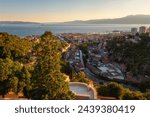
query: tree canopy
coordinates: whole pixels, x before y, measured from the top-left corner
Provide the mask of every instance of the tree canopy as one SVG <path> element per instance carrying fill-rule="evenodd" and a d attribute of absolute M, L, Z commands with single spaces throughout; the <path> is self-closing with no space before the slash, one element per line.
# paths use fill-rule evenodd
<path fill-rule="evenodd" d="M 38 55 L 37 64 L 33 73 L 32 80 L 32 84 L 33 86 L 31 91 L 30 92 L 31 98 L 34 99 L 73 99 L 74 96 L 73 95 L 69 89 L 68 85 L 65 81 L 65 79 L 63 75 L 60 71 L 61 68 L 60 63 L 60 58 L 59 45 L 60 45 L 59 43 L 50 32 L 45 32 L 45 34 L 41 36 L 41 38 L 40 42 L 37 46 Z M 37 93 L 38 92 L 40 93 Z"/>
<path fill-rule="evenodd" d="M 116 99 L 129 100 L 141 100 L 148 99 L 149 101 L 150 97 L 150 93 L 149 92 L 145 93 L 142 93 L 138 91 L 132 91 L 128 89 L 123 87 L 123 86 L 119 84 L 114 82 L 110 82 L 110 83 L 103 85 L 99 85 L 97 89 L 98 93 L 98 95 L 111 97 L 115 97 Z"/>
<path fill-rule="evenodd" d="M 118 83 L 112 82 L 106 85 L 100 85 L 99 89 L 98 90 L 99 95 L 106 96 L 115 97 L 117 99 L 121 99 L 123 92 L 123 86 L 119 85 Z"/>
<path fill-rule="evenodd" d="M 137 43 L 135 43 L 128 41 L 120 39 L 121 40 L 117 39 L 119 40 L 116 39 L 108 41 L 108 49 L 111 51 L 113 60 L 114 60 L 121 63 L 125 63 L 127 67 L 127 71 L 132 72 L 135 76 L 139 74 L 141 74 L 150 75 L 150 71 L 144 68 L 145 65 L 150 65 L 150 37 L 146 36 L 141 36 L 141 40 Z"/>
<path fill-rule="evenodd" d="M 88 78 L 83 71 L 79 71 L 81 72 L 78 72 L 72 80 L 74 82 L 80 82 L 89 83 L 89 79 Z"/>
<path fill-rule="evenodd" d="M 22 70 L 26 67 L 23 67 L 23 65 L 27 59 L 27 54 L 31 49 L 32 47 L 28 40 L 25 40 L 13 35 L 9 35 L 8 33 L 0 33 L 0 85 L 0 94 L 4 96 L 6 94 L 10 91 L 17 93 L 23 90 L 23 88 L 26 86 L 27 74 Z M 28 74 L 28 78 L 30 78 L 30 74 L 27 69 Z"/>

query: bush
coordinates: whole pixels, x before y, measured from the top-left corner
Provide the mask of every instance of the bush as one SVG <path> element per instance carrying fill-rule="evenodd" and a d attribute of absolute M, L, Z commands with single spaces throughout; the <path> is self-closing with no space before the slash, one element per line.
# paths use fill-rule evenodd
<path fill-rule="evenodd" d="M 112 82 L 106 85 L 100 85 L 99 89 L 98 90 L 99 95 L 106 96 L 115 97 L 117 99 L 121 99 L 122 96 L 124 91 L 123 87 L 119 84 L 114 82 Z"/>
<path fill-rule="evenodd" d="M 138 92 L 128 91 L 126 92 L 125 92 L 122 98 L 124 100 L 141 100 L 145 99 L 142 94 L 143 93 Z"/>

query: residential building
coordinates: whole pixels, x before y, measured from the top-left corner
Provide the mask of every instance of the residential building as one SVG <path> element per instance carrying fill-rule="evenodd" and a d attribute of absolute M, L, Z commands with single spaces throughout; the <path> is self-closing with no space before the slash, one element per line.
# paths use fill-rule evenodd
<path fill-rule="evenodd" d="M 149 37 L 150 35 L 150 26 L 149 28 Z"/>
<path fill-rule="evenodd" d="M 131 33 L 134 35 L 136 35 L 138 31 L 138 29 L 136 28 L 131 28 Z"/>
<path fill-rule="evenodd" d="M 142 27 L 139 27 L 139 34 L 145 34 L 147 30 L 148 29 L 144 26 L 140 26 Z"/>

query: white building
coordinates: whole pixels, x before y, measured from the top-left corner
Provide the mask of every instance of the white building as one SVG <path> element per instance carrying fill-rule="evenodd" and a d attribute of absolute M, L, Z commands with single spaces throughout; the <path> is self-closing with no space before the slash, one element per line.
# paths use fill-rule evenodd
<path fill-rule="evenodd" d="M 147 30 L 147 32 L 149 35 L 150 37 L 150 26 Z"/>
<path fill-rule="evenodd" d="M 139 26 L 139 34 L 145 34 L 147 32 L 147 28 L 145 26 L 141 26 L 140 28 Z"/>
<path fill-rule="evenodd" d="M 137 34 L 138 30 L 137 32 L 138 29 L 136 28 L 131 28 L 131 32 L 133 35 Z"/>
<path fill-rule="evenodd" d="M 149 28 L 149 37 L 150 35 L 150 26 Z"/>

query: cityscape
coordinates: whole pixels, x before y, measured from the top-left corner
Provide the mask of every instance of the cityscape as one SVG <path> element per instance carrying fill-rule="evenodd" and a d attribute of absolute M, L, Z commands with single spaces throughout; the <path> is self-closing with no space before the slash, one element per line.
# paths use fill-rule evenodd
<path fill-rule="evenodd" d="M 12 7 L 16 5 L 12 1 L 8 0 L 9 9 L 5 9 L 6 3 L 4 0 L 0 6 L 1 17 L 0 18 L 0 100 L 150 100 L 150 15 L 146 9 L 150 7 L 139 0 L 136 1 L 140 2 L 135 6 L 135 1 L 123 2 L 123 6 L 120 1 L 105 0 L 107 1 L 102 0 L 93 2 L 89 0 L 85 4 L 85 1 L 73 0 L 67 2 L 63 0 L 59 3 L 51 0 L 43 3 L 39 0 L 36 5 L 35 0 L 24 2 L 18 2 L 16 7 Z M 141 6 L 140 11 L 137 6 Z M 145 2 L 149 2 L 148 0 L 144 0 Z M 118 9 L 122 8 L 122 12 Z"/>
<path fill-rule="evenodd" d="M 118 83 L 122 87 L 128 89 L 132 91 L 140 91 L 149 92 L 149 84 L 150 80 L 149 71 L 150 66 L 144 63 L 143 69 L 144 67 L 145 73 L 139 74 L 134 75 L 132 72 L 127 70 L 127 65 L 128 64 L 121 62 L 121 56 L 117 56 L 117 59 L 120 59 L 118 62 L 112 57 L 113 51 L 109 47 L 109 43 L 115 39 L 119 41 L 124 41 L 124 43 L 130 43 L 137 44 L 141 42 L 144 37 L 148 38 L 149 42 L 150 32 L 149 28 L 145 27 L 146 26 L 142 26 L 138 28 L 140 29 L 135 28 L 131 28 L 131 32 L 123 32 L 115 31 L 111 33 L 106 34 L 94 33 L 68 33 L 58 34 L 54 35 L 57 41 L 64 45 L 58 50 L 62 55 L 62 61 L 68 66 L 61 66 L 64 67 L 62 71 L 66 80 L 63 80 L 67 83 L 69 83 L 69 87 L 71 91 L 75 94 L 76 98 L 74 99 L 118 99 L 118 97 L 110 96 L 112 95 L 99 94 L 98 90 L 99 84 L 104 85 L 114 82 Z M 27 53 L 28 59 L 25 64 L 21 64 L 24 68 L 29 69 L 34 68 L 37 64 L 38 53 L 34 49 L 30 49 Z M 23 93 L 19 92 L 18 96 L 11 91 L 3 97 L 5 99 L 27 99 Z M 33 43 L 34 46 L 40 43 L 42 37 L 38 36 L 29 36 L 24 39 L 27 41 Z M 2 37 L 9 34 L 1 33 L 1 37 Z M 145 84 L 144 90 L 141 85 Z M 76 79 L 76 77 L 81 77 L 81 79 Z M 121 46 L 118 42 L 117 46 Z M 32 75 L 30 72 L 28 75 L 29 76 Z"/>

